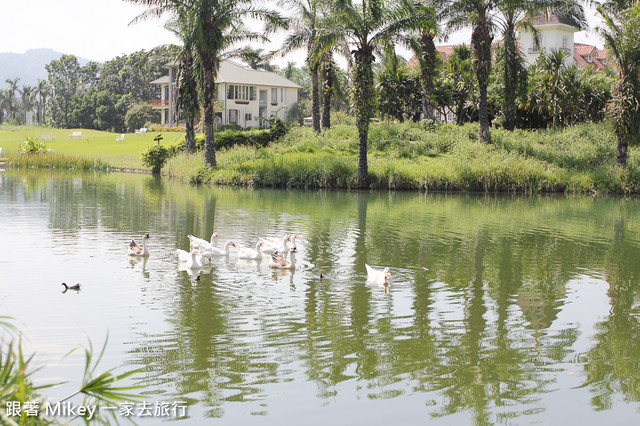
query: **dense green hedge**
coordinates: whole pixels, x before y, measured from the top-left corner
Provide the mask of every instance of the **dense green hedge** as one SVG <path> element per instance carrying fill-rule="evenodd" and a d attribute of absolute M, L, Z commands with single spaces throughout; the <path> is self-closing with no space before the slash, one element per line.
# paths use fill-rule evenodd
<path fill-rule="evenodd" d="M 273 117 L 265 121 L 269 122 L 270 128 L 266 129 L 257 129 L 241 130 L 225 129 L 214 133 L 214 139 L 216 150 L 227 149 L 238 145 L 260 147 L 265 147 L 270 143 L 282 137 L 287 133 L 288 127 L 278 117 Z M 169 148 L 171 156 L 185 151 L 184 138 Z M 200 151 L 204 150 L 204 135 L 199 133 L 196 137 L 196 151 Z"/>

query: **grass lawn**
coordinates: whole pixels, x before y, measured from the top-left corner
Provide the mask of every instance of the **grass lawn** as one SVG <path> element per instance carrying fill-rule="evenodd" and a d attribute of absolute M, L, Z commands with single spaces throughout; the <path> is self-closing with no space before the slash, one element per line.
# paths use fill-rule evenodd
<path fill-rule="evenodd" d="M 83 129 L 66 129 L 46 128 L 35 126 L 4 126 L 0 127 L 0 145 L 3 156 L 18 153 L 24 140 L 28 137 L 36 139 L 43 134 L 51 134 L 56 138 L 44 141 L 48 149 L 61 154 L 77 154 L 93 159 L 99 159 L 117 168 L 148 169 L 140 163 L 140 154 L 154 143 L 154 139 L 159 133 L 148 133 L 144 134 L 126 133 L 123 142 L 115 140 L 121 133 L 115 133 Z M 162 132 L 164 146 L 172 144 L 184 135 L 182 133 Z M 80 138 L 70 136 L 72 132 L 83 132 Z"/>

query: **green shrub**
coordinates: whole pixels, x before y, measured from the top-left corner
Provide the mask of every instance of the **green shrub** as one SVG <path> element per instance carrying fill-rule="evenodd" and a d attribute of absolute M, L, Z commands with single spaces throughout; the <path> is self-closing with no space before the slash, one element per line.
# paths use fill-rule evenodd
<path fill-rule="evenodd" d="M 152 146 L 146 151 L 141 154 L 141 160 L 142 164 L 146 166 L 151 168 L 152 173 L 156 174 L 160 172 L 165 163 L 170 156 L 170 149 L 166 148 L 158 143 Z"/>
<path fill-rule="evenodd" d="M 43 142 L 33 138 L 27 137 L 23 143 L 24 145 L 21 150 L 21 154 L 31 154 L 46 153 L 47 151 L 46 144 Z"/>

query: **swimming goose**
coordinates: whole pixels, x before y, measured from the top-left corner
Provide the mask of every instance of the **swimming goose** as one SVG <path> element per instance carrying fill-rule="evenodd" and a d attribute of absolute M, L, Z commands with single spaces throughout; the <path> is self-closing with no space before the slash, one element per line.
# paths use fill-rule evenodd
<path fill-rule="evenodd" d="M 68 290 L 72 290 L 79 291 L 80 289 L 80 284 L 78 283 L 74 285 L 70 286 L 63 282 L 61 285 L 63 285 L 65 288 L 65 292 Z"/>
<path fill-rule="evenodd" d="M 366 269 L 368 277 L 366 278 L 370 281 L 375 282 L 379 284 L 383 284 L 388 283 L 388 280 L 391 276 L 390 269 L 387 267 L 382 270 L 377 270 L 373 268 L 367 264 L 365 264 Z"/>
<path fill-rule="evenodd" d="M 227 241 L 224 246 L 222 250 L 218 248 L 214 247 L 212 247 L 209 249 L 204 250 L 203 253 L 212 256 L 229 256 L 230 252 L 229 251 L 229 247 L 231 246 L 236 247 L 235 243 L 231 241 Z"/>
<path fill-rule="evenodd" d="M 142 240 L 142 245 L 137 244 L 134 239 L 130 242 L 129 247 L 128 256 L 139 256 L 146 257 L 150 255 L 146 247 L 146 240 L 150 238 L 149 233 L 144 233 Z"/>
<path fill-rule="evenodd" d="M 266 254 L 275 253 L 276 251 L 282 253 L 287 253 L 289 248 L 289 243 L 291 240 L 290 236 L 285 235 L 280 242 L 278 239 L 270 238 L 259 238 L 259 241 L 263 243 L 262 252 Z"/>
<path fill-rule="evenodd" d="M 210 242 L 203 239 L 196 237 L 192 235 L 187 235 L 190 241 L 190 245 L 192 249 L 203 251 L 214 247 L 217 238 L 219 238 L 219 234 L 215 232 L 211 235 Z"/>
<path fill-rule="evenodd" d="M 203 267 L 204 260 L 208 258 L 210 262 L 210 258 L 202 254 L 198 255 L 195 250 L 188 252 L 180 249 L 176 249 L 179 261 L 185 268 L 192 269 L 199 269 Z"/>
<path fill-rule="evenodd" d="M 273 262 L 269 264 L 269 268 L 284 269 L 295 269 L 295 254 L 296 250 L 293 248 L 289 248 L 289 254 L 290 260 L 288 260 L 282 255 L 277 252 L 275 252 L 271 255 Z"/>
<path fill-rule="evenodd" d="M 249 248 L 241 245 L 240 244 L 236 245 L 238 252 L 238 259 L 249 259 L 258 260 L 262 259 L 262 241 L 257 241 L 255 250 Z"/>

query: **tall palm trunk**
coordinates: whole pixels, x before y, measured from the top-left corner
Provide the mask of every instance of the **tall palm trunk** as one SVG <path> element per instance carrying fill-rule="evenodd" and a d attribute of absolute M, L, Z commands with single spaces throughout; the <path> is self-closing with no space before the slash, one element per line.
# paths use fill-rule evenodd
<path fill-rule="evenodd" d="M 206 166 L 216 167 L 216 158 L 214 134 L 214 125 L 213 121 L 214 113 L 215 79 L 213 70 L 214 68 L 214 64 L 206 64 L 204 67 L 203 101 L 204 117 L 204 132 L 205 136 L 204 147 L 204 161 Z"/>
<path fill-rule="evenodd" d="M 627 70 L 621 69 L 620 74 L 620 80 L 615 87 L 611 113 L 614 124 L 614 129 L 617 139 L 617 146 L 616 161 L 618 165 L 626 166 L 628 145 L 629 141 L 634 137 L 635 133 L 634 128 L 639 125 L 635 121 L 633 112 L 637 107 L 635 104 L 635 96 L 633 84 L 638 78 L 638 73 L 628 73 Z"/>
<path fill-rule="evenodd" d="M 472 44 L 475 55 L 474 62 L 479 90 L 479 104 L 478 108 L 479 116 L 479 139 L 486 143 L 491 143 L 491 136 L 489 127 L 487 90 L 491 66 L 491 44 L 493 39 L 487 21 L 487 17 L 484 13 L 479 15 L 474 24 L 472 35 Z"/>
<path fill-rule="evenodd" d="M 185 119 L 185 150 L 187 154 L 195 153 L 195 133 L 193 123 L 199 107 L 197 90 L 193 67 L 194 67 L 194 59 L 188 48 L 185 48 L 179 65 L 178 80 L 178 90 L 177 103 L 178 109 L 175 114 L 182 113 Z"/>
<path fill-rule="evenodd" d="M 319 85 L 319 65 L 318 61 L 314 62 L 309 60 L 309 65 L 311 74 L 312 90 L 312 114 L 313 128 L 316 132 L 320 133 L 320 108 Z"/>
<path fill-rule="evenodd" d="M 356 185 L 359 189 L 368 187 L 369 183 L 367 156 L 368 133 L 370 122 L 374 112 L 374 76 L 372 65 L 374 60 L 373 47 L 368 46 L 362 46 L 357 50 L 352 52 L 355 58 L 353 77 L 353 83 L 354 87 L 352 99 L 356 116 L 356 124 L 358 132 L 358 164 L 356 180 Z"/>
<path fill-rule="evenodd" d="M 331 104 L 331 100 L 333 93 L 333 85 L 334 73 L 332 56 L 330 52 L 328 52 L 323 56 L 322 67 L 322 111 L 321 124 L 322 128 L 327 129 L 331 126 L 330 120 Z"/>
<path fill-rule="evenodd" d="M 421 75 L 423 94 L 422 104 L 423 116 L 428 119 L 434 119 L 434 110 L 432 98 L 434 87 L 434 80 L 436 60 L 437 53 L 433 37 L 430 33 L 423 33 L 420 39 L 420 43 L 422 56 L 421 67 L 420 71 Z"/>
<path fill-rule="evenodd" d="M 504 104 L 503 109 L 504 117 L 504 128 L 511 131 L 515 128 L 517 119 L 516 108 L 516 99 L 519 85 L 518 72 L 519 74 L 517 59 L 518 61 L 518 53 L 514 37 L 515 30 L 511 25 L 504 33 L 504 47 L 505 51 L 504 58 Z"/>

